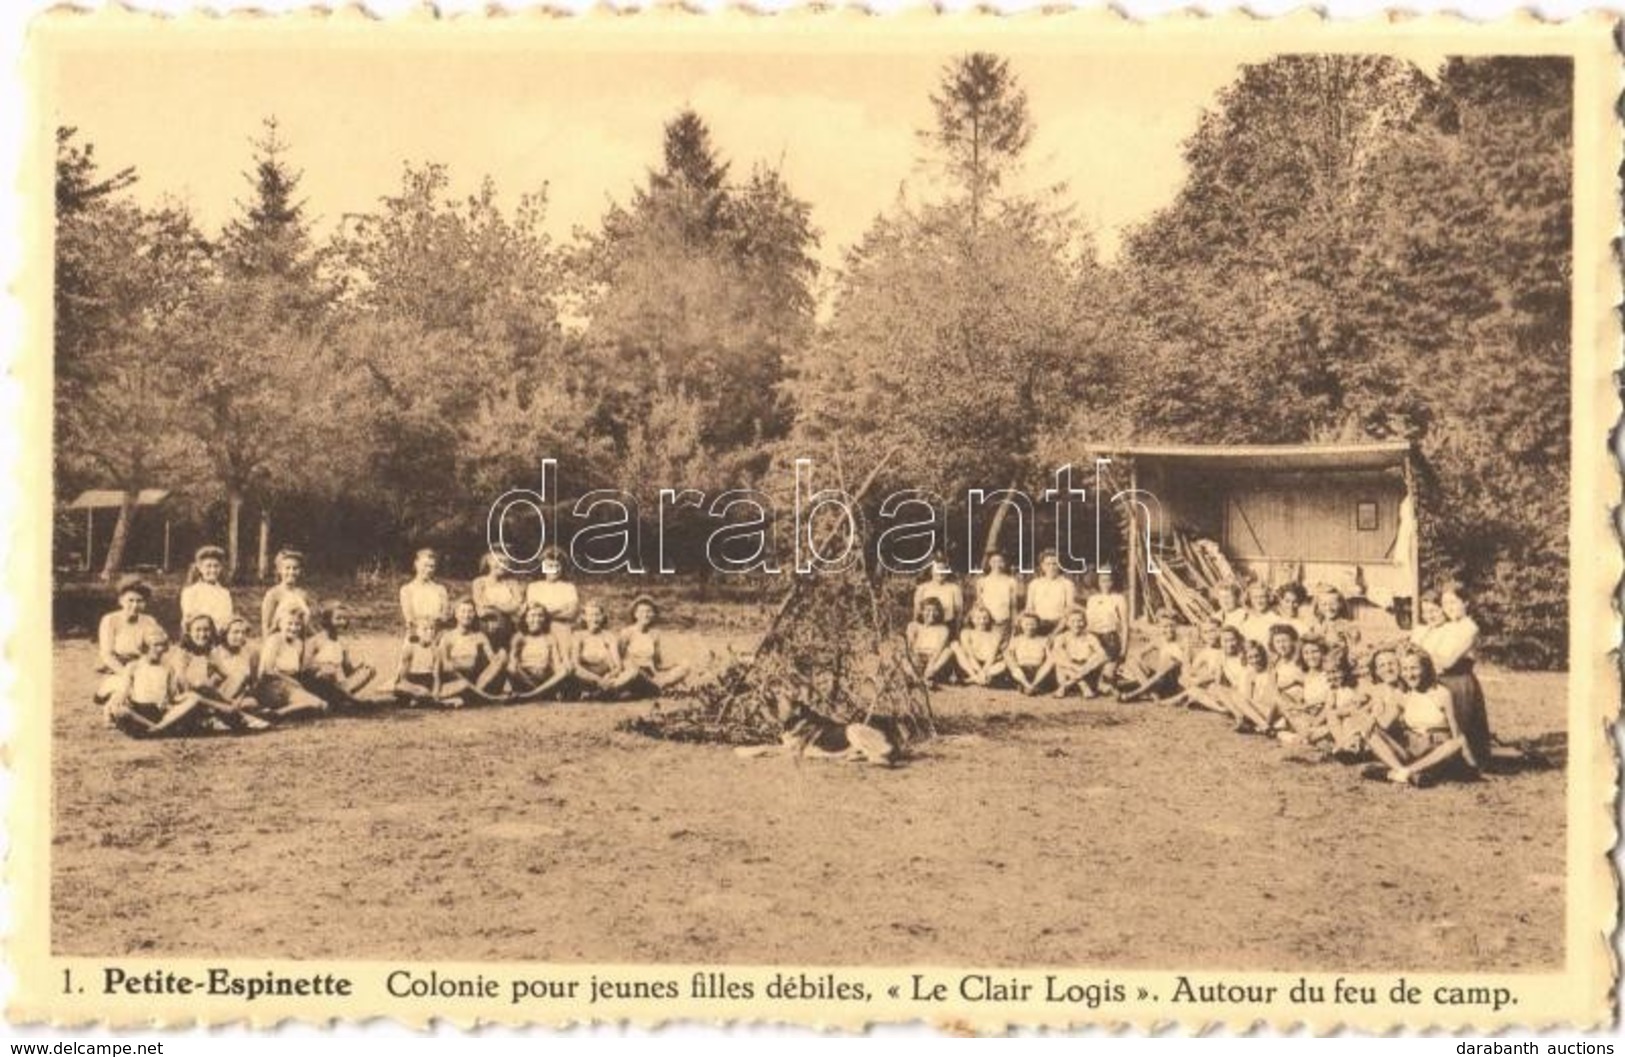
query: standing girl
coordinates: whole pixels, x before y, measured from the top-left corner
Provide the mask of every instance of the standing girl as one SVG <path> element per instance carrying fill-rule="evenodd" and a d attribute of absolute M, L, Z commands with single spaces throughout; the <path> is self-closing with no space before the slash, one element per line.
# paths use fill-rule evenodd
<path fill-rule="evenodd" d="M 976 581 L 976 600 L 989 614 L 994 630 L 999 634 L 1001 647 L 1010 634 L 1012 618 L 1020 609 L 1021 583 L 1008 572 L 1008 562 L 1005 554 L 995 551 L 986 554 L 987 572 Z"/>
<path fill-rule="evenodd" d="M 262 635 L 268 640 L 280 625 L 283 612 L 292 609 L 301 609 L 304 619 L 301 625 L 307 627 L 316 609 L 315 595 L 302 585 L 304 566 L 304 555 L 297 550 L 285 549 L 278 552 L 274 563 L 278 581 L 264 596 L 261 607 Z"/>
<path fill-rule="evenodd" d="M 520 612 L 525 607 L 526 585 L 515 576 L 503 556 L 488 551 L 481 559 L 481 575 L 470 584 L 471 596 L 483 626 L 495 649 L 506 650 L 517 625 Z"/>
<path fill-rule="evenodd" d="M 225 551 L 216 545 L 203 546 L 196 552 L 189 576 L 189 582 L 180 595 L 181 618 L 184 626 L 194 615 L 202 614 L 210 617 L 216 630 L 222 632 L 234 615 L 234 606 L 230 591 L 220 583 L 225 567 Z"/>
<path fill-rule="evenodd" d="M 1084 603 L 1087 627 L 1104 649 L 1108 657 L 1108 665 L 1101 675 L 1104 680 L 1111 682 L 1117 680 L 1117 671 L 1126 659 L 1130 630 L 1129 612 L 1126 597 L 1115 589 L 1115 578 L 1112 569 L 1102 568 L 1085 580 L 1091 589 Z"/>
<path fill-rule="evenodd" d="M 137 576 L 126 576 L 119 581 L 116 594 L 118 608 L 104 615 L 98 625 L 98 671 L 103 677 L 94 696 L 95 704 L 104 705 L 125 685 L 124 669 L 144 654 L 148 635 L 160 625 L 146 612 L 151 598 L 151 588 Z"/>
<path fill-rule="evenodd" d="M 557 547 L 548 547 L 543 551 L 540 569 L 543 578 L 530 583 L 525 590 L 525 605 L 541 605 L 548 611 L 553 631 L 567 650 L 572 627 L 581 613 L 581 599 L 576 585 L 563 578 L 563 554 Z"/>
<path fill-rule="evenodd" d="M 957 630 L 964 612 L 965 600 L 962 585 L 952 580 L 952 569 L 945 555 L 939 553 L 934 556 L 928 579 L 917 586 L 913 598 L 914 609 L 917 614 L 926 599 L 935 599 L 939 604 L 943 622 L 951 633 Z"/>
<path fill-rule="evenodd" d="M 438 554 L 431 548 L 421 548 L 414 554 L 414 577 L 400 587 L 399 598 L 404 627 L 408 629 L 416 627 L 421 620 L 428 619 L 435 621 L 437 625 L 443 625 L 450 614 L 450 600 L 447 588 L 437 580 Z"/>
<path fill-rule="evenodd" d="M 1479 770 L 1489 761 L 1491 736 L 1483 690 L 1474 670 L 1474 652 L 1479 635 L 1479 627 L 1469 614 L 1466 601 L 1456 586 L 1450 584 L 1440 592 L 1439 599 L 1443 619 L 1428 637 L 1427 648 L 1438 673 L 1438 680 L 1451 694 L 1454 710 L 1465 744 L 1464 755 L 1470 765 Z"/>
<path fill-rule="evenodd" d="M 1072 580 L 1063 575 L 1056 550 L 1046 548 L 1040 555 L 1038 576 L 1029 582 L 1026 593 L 1026 610 L 1038 617 L 1040 633 L 1047 636 L 1059 628 L 1069 612 L 1076 604 L 1076 588 Z"/>

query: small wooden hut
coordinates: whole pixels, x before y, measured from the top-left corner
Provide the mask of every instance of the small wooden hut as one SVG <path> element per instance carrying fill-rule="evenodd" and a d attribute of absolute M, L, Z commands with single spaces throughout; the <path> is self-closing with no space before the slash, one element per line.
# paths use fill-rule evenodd
<path fill-rule="evenodd" d="M 1396 617 L 1415 619 L 1419 592 L 1417 515 L 1413 448 L 1407 441 L 1338 444 L 1211 446 L 1131 446 L 1107 450 L 1113 479 L 1139 501 L 1118 500 L 1127 528 L 1130 604 L 1138 617 L 1148 572 L 1160 554 L 1176 554 L 1183 540 L 1214 540 L 1236 571 L 1276 585 L 1293 578 L 1307 585 L 1325 583 Z"/>

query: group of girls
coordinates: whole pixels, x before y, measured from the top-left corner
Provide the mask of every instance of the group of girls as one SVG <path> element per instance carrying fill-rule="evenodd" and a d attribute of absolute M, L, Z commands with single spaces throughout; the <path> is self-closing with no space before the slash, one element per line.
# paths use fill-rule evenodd
<path fill-rule="evenodd" d="M 1047 549 L 1040 556 L 1039 573 L 1024 586 L 1009 571 L 1004 555 L 990 554 L 987 573 L 977 579 L 969 605 L 946 560 L 934 561 L 929 579 L 916 587 L 913 619 L 905 631 L 909 658 L 928 686 L 956 680 L 974 685 L 1010 687 L 1030 696 L 1048 692 L 1059 698 L 1075 691 L 1087 699 L 1113 692 L 1126 698 L 1142 696 L 1148 671 L 1129 652 L 1130 621 L 1126 598 L 1115 588 L 1114 575 L 1108 568 L 1086 575 L 1081 601 L 1076 584 L 1062 573 L 1056 552 Z"/>
<path fill-rule="evenodd" d="M 1110 694 L 1121 701 L 1153 700 L 1227 715 L 1237 730 L 1308 745 L 1348 762 L 1374 761 L 1367 774 L 1407 786 L 1479 774 L 1489 759 L 1491 738 L 1481 686 L 1472 668 L 1479 631 L 1458 588 L 1448 587 L 1420 599 L 1421 622 L 1406 637 L 1368 643 L 1337 588 L 1323 585 L 1311 595 L 1298 584 L 1221 584 L 1214 593 L 1218 618 L 1195 629 L 1195 644 L 1172 611 L 1161 612 L 1141 644 L 1131 648 L 1129 610 L 1108 569 L 1086 578 L 1081 603 L 1051 552 L 1044 553 L 1037 576 L 1023 590 L 994 555 L 970 602 L 944 562 L 915 591 L 915 618 L 906 631 L 910 657 L 918 674 L 930 685 L 952 682 L 1090 699 Z"/>
<path fill-rule="evenodd" d="M 544 556 L 542 580 L 526 585 L 489 556 L 470 596 L 453 603 L 446 587 L 435 578 L 437 554 L 425 548 L 414 557 L 414 577 L 399 592 L 405 633 L 394 674 L 380 681 L 374 668 L 353 659 L 348 641 L 349 615 L 342 602 L 318 602 L 304 582 L 304 557 L 288 549 L 276 557 L 277 582 L 262 598 L 258 645 L 249 619 L 237 613 L 231 592 L 224 584 L 225 552 L 208 545 L 196 553 L 189 584 L 181 592 L 180 643 L 148 613 L 152 588 L 136 576 L 119 581 L 116 610 L 103 616 L 97 631 L 99 684 L 94 698 L 112 724 L 131 736 L 191 734 L 214 730 L 260 730 L 287 719 L 339 709 L 371 708 L 390 703 L 459 707 L 472 703 L 628 697 L 658 693 L 681 682 L 687 672 L 663 658 L 654 600 L 642 595 L 632 603 L 630 623 L 618 632 L 609 631 L 602 606 L 581 600 L 575 586 L 562 578 L 562 561 L 555 551 Z"/>
<path fill-rule="evenodd" d="M 642 594 L 630 606 L 630 622 L 618 631 L 610 629 L 604 609 L 597 601 L 583 601 L 575 584 L 564 578 L 562 555 L 551 547 L 541 555 L 541 578 L 526 584 L 497 556 L 487 553 L 468 596 L 453 603 L 445 587 L 435 579 L 439 559 L 432 549 L 419 550 L 414 559 L 414 576 L 399 592 L 405 633 L 392 686 L 398 700 L 411 705 L 437 704 L 454 707 L 476 702 L 604 699 L 656 696 L 686 679 L 688 669 L 665 658 L 657 625 L 659 613 L 655 600 Z"/>

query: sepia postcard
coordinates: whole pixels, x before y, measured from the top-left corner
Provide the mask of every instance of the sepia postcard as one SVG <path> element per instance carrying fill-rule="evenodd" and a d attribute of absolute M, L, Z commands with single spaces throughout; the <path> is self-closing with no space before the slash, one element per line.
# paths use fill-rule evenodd
<path fill-rule="evenodd" d="M 1620 57 L 1611 19 L 1124 17 L 1106 11 L 1012 15 L 828 11 L 374 17 L 352 8 L 270 17 L 51 12 L 30 27 L 25 205 L 22 493 L 7 581 L 17 605 L 10 859 L 12 1023 L 129 1026 L 389 1019 L 412 1025 L 752 1022 L 846 1029 L 913 1021 L 971 1033 L 1074 1026 L 1476 1032 L 1614 1023 L 1618 506 Z"/>

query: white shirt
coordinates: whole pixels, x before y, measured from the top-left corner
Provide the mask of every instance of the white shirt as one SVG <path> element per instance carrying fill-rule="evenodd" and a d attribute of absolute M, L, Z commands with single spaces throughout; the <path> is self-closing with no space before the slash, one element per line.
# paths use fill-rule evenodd
<path fill-rule="evenodd" d="M 1426 691 L 1408 691 L 1402 699 L 1402 712 L 1404 725 L 1412 731 L 1434 731 L 1448 728 L 1449 724 L 1446 712 L 1451 700 L 1449 692 L 1444 686 L 1435 685 Z"/>
<path fill-rule="evenodd" d="M 404 584 L 400 590 L 400 601 L 404 619 L 409 629 L 420 620 L 428 619 L 438 622 L 449 616 L 449 593 L 444 585 L 434 581 L 420 581 L 415 579 Z"/>
<path fill-rule="evenodd" d="M 1040 576 L 1030 581 L 1027 591 L 1027 610 L 1035 614 L 1042 620 L 1050 622 L 1060 621 L 1075 604 L 1076 590 L 1072 581 L 1061 575 L 1052 579 Z"/>
<path fill-rule="evenodd" d="M 528 584 L 525 596 L 527 606 L 533 604 L 543 606 L 554 620 L 572 622 L 577 618 L 580 602 L 579 591 L 574 583 L 561 580 L 554 581 L 538 580 Z"/>
<path fill-rule="evenodd" d="M 183 628 L 193 615 L 202 614 L 210 617 L 217 632 L 223 632 L 234 614 L 233 602 L 229 589 L 221 585 L 199 581 L 185 587 L 181 593 L 180 600 Z"/>
<path fill-rule="evenodd" d="M 978 580 L 976 587 L 977 599 L 988 611 L 996 624 L 1007 624 L 1014 614 L 1020 586 L 1014 577 L 1006 573 L 997 574 L 989 573 Z"/>

